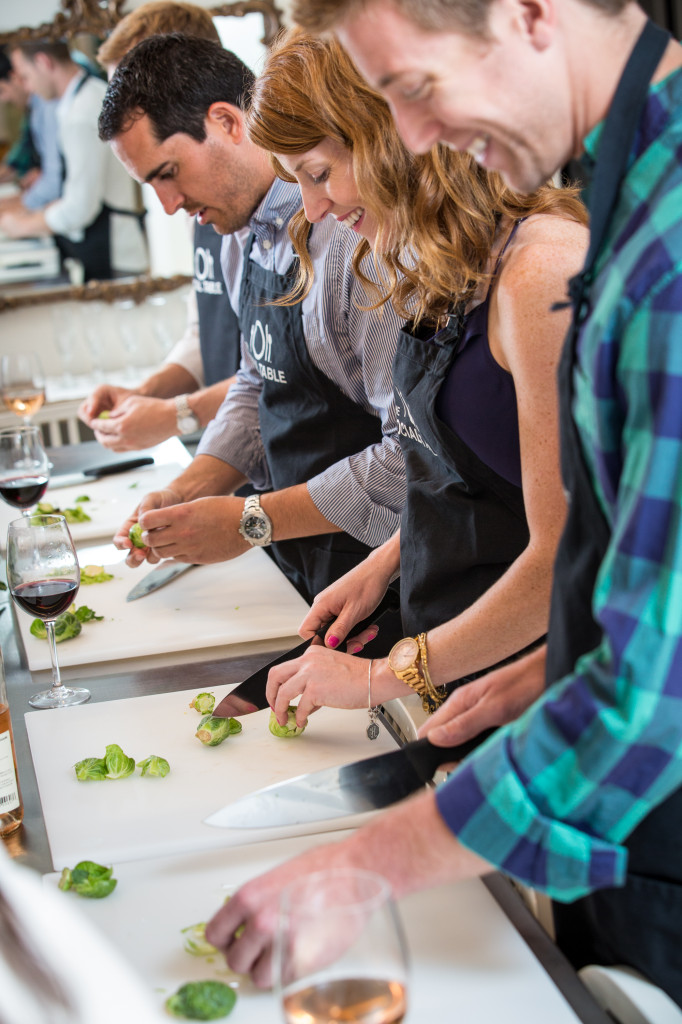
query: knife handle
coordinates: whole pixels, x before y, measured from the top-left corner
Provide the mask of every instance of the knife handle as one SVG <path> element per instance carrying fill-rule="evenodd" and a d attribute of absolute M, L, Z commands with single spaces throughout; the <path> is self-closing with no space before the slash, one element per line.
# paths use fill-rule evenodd
<path fill-rule="evenodd" d="M 111 465 L 101 466 L 83 470 L 84 475 L 97 478 L 131 470 L 147 465 L 154 464 L 154 459 L 148 456 L 128 460 L 124 462 L 115 463 Z"/>
<path fill-rule="evenodd" d="M 438 768 L 442 765 L 453 761 L 457 762 L 462 760 L 497 730 L 490 728 L 462 743 L 451 747 L 437 747 L 426 738 L 409 742 L 404 746 L 403 751 L 408 754 L 410 761 L 418 775 L 426 782 L 430 781 Z"/>

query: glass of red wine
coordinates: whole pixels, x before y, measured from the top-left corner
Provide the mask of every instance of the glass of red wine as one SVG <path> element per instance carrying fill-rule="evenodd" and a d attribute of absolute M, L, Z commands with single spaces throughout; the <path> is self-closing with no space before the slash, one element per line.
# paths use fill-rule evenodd
<path fill-rule="evenodd" d="M 39 426 L 23 426 L 0 430 L 0 496 L 9 504 L 19 509 L 26 515 L 30 514 L 29 509 L 40 501 L 44 494 L 49 480 L 49 460 L 42 442 L 42 436 Z"/>
<path fill-rule="evenodd" d="M 273 961 L 275 981 L 286 1024 L 327 1024 L 331 1021 L 354 1022 L 358 1024 L 400 1024 L 407 1011 L 407 951 L 402 927 L 387 881 L 377 873 L 349 868 L 316 872 L 286 887 L 281 896 L 279 921 L 275 940 Z"/>
<path fill-rule="evenodd" d="M 43 620 L 45 624 L 52 665 L 53 681 L 51 689 L 33 695 L 29 700 L 30 705 L 37 708 L 54 708 L 83 703 L 90 698 L 88 689 L 67 687 L 62 684 L 57 656 L 55 634 L 55 619 L 69 608 L 77 593 L 80 583 L 80 572 L 76 552 L 65 518 L 60 515 L 34 515 L 12 521 L 9 526 L 7 540 L 7 578 L 11 594 L 16 604 L 26 612 Z"/>

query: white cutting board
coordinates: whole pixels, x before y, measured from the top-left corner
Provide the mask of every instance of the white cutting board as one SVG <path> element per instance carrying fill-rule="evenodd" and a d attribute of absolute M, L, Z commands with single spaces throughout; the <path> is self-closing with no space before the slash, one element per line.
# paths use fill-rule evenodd
<path fill-rule="evenodd" d="M 456 1021 L 490 1024 L 578 1024 L 578 1020 L 533 953 L 481 881 L 473 880 L 413 894 L 398 903 L 406 934 L 410 963 L 407 1024 L 449 1024 Z M 274 993 L 258 991 L 248 979 L 230 973 L 221 959 L 196 958 L 184 952 L 181 929 L 210 917 L 238 885 L 319 844 L 346 837 L 338 834 L 292 839 L 236 849 L 205 852 L 187 857 L 115 865 L 116 889 L 106 900 L 84 900 L 66 893 L 119 950 L 143 978 L 159 1007 L 159 1024 L 170 1021 L 162 1006 L 166 998 L 186 981 L 214 978 L 233 984 L 239 994 L 229 1024 L 276 1024 L 283 1019 Z M 43 884 L 56 887 L 59 875 L 48 875 Z"/>
<path fill-rule="evenodd" d="M 78 637 L 58 645 L 59 662 L 62 667 L 93 665 L 94 683 L 103 663 L 123 659 L 201 649 L 251 641 L 296 636 L 298 627 L 308 610 L 308 605 L 264 551 L 254 548 L 232 561 L 194 567 L 154 593 L 132 602 L 126 602 L 126 595 L 154 566 L 145 565 L 136 569 L 129 568 L 122 559 L 114 564 L 101 558 L 102 550 L 90 548 L 78 551 L 80 564 L 102 564 L 115 578 L 102 584 L 81 585 L 74 606 L 86 605 L 104 617 L 103 621 L 86 623 Z M 50 665 L 48 642 L 30 635 L 31 616 L 17 608 L 16 615 L 31 671 L 48 669 Z M 124 559 L 125 554 L 108 545 L 109 560 L 115 556 Z"/>
<path fill-rule="evenodd" d="M 78 505 L 91 517 L 89 522 L 68 524 L 75 544 L 106 537 L 110 538 L 133 511 L 139 502 L 147 493 L 165 488 L 182 472 L 184 467 L 176 462 L 159 465 L 150 465 L 123 473 L 119 473 L 51 491 L 49 485 L 43 500 L 61 509 L 77 507 L 75 498 L 87 494 L 91 500 Z M 7 527 L 11 521 L 21 517 L 21 511 L 0 501 L 0 545 L 3 551 L 6 546 Z"/>
<path fill-rule="evenodd" d="M 197 689 L 99 703 L 49 711 L 29 712 L 25 717 L 54 867 L 59 868 L 85 858 L 108 863 L 221 846 L 241 845 L 283 836 L 307 834 L 348 826 L 363 816 L 282 829 L 222 829 L 204 825 L 203 818 L 228 803 L 274 782 L 395 749 L 397 745 L 383 728 L 377 741 L 366 737 L 367 711 L 323 708 L 311 716 L 309 727 L 300 737 L 289 740 L 273 736 L 268 730 L 269 709 L 242 717 L 243 731 L 215 747 L 204 747 L 194 735 L 202 716 L 188 706 Z M 172 771 L 164 778 L 141 777 L 139 770 L 127 779 L 79 783 L 72 768 L 75 762 L 90 756 L 103 757 L 106 745 L 117 743 L 138 762 L 153 753 L 168 758 Z M 233 687 L 214 688 L 217 701 Z"/>

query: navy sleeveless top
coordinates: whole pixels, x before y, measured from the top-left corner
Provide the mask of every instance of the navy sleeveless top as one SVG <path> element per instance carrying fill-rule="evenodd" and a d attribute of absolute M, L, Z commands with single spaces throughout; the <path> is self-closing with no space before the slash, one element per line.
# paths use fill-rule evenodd
<path fill-rule="evenodd" d="M 487 465 L 507 481 L 520 487 L 522 483 L 517 404 L 515 387 L 512 375 L 497 363 L 490 350 L 488 335 L 488 315 L 492 284 L 498 272 L 501 260 L 521 221 L 517 221 L 514 226 L 497 260 L 487 294 L 483 301 L 465 314 L 456 357 L 436 399 L 436 412 L 440 419 Z"/>

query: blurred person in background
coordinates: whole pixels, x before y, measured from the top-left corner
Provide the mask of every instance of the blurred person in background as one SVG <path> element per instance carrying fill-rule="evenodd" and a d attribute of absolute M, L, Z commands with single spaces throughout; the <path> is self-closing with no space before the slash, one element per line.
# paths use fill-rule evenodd
<path fill-rule="evenodd" d="M 53 234 L 62 256 L 78 260 L 83 266 L 85 280 L 110 278 L 118 274 L 134 274 L 144 271 L 148 265 L 145 241 L 135 184 L 119 165 L 107 147 L 97 137 L 97 120 L 107 86 L 72 59 L 66 42 L 38 41 L 16 43 L 9 52 L 12 64 L 25 90 L 46 100 L 58 99 L 57 115 L 59 146 L 65 169 L 61 197 L 36 211 L 9 211 L 0 215 L 0 228 L 13 239 Z"/>
<path fill-rule="evenodd" d="M 98 441 L 114 451 L 134 450 L 154 445 L 172 436 L 188 435 L 206 426 L 216 413 L 227 393 L 239 366 L 240 352 L 240 334 L 238 321 L 230 303 L 220 264 L 221 237 L 211 224 L 201 224 L 195 217 L 192 221 L 194 260 L 193 289 L 188 301 L 188 315 L 185 331 L 160 368 L 134 390 L 102 384 L 82 403 L 78 416 L 93 430 Z M 150 36 L 176 32 L 221 43 L 209 11 L 193 4 L 163 0 L 153 0 L 123 17 L 97 52 L 98 60 L 111 78 L 120 60 L 138 43 Z M 102 411 L 110 411 L 109 418 L 98 419 Z"/>
<path fill-rule="evenodd" d="M 34 210 L 42 207 L 60 197 L 62 184 L 62 162 L 59 149 L 56 114 L 57 100 L 45 100 L 35 95 L 31 96 L 23 87 L 4 49 L 0 49 L 0 102 L 12 104 L 21 114 L 20 135 L 0 165 L 0 182 L 16 182 L 22 191 L 20 195 L 0 199 L 0 212 L 11 210 Z"/>

